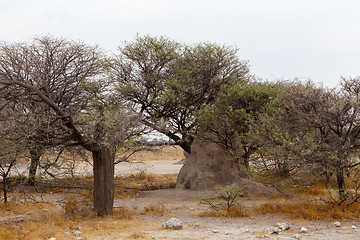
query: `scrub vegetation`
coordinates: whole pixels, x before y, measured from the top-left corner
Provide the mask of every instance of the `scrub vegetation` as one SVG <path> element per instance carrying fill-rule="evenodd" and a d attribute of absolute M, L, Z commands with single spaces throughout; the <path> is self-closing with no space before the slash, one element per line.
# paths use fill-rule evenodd
<path fill-rule="evenodd" d="M 148 235 L 140 230 L 139 216 L 162 216 L 172 214 L 167 204 L 150 202 L 141 208 L 113 208 L 116 200 L 138 199 L 142 192 L 176 188 L 177 175 L 155 175 L 145 170 L 127 175 L 115 176 L 115 165 L 124 162 L 131 162 L 135 155 L 139 161 L 149 161 L 140 154 L 150 151 L 160 153 L 166 150 L 151 145 L 158 144 L 174 145 L 185 157 L 179 164 L 190 164 L 197 152 L 192 147 L 196 143 L 198 147 L 215 146 L 224 153 L 222 166 L 231 166 L 232 178 L 256 181 L 272 190 L 272 194 L 252 196 L 236 182 L 221 185 L 203 203 L 210 207 L 197 215 L 217 217 L 255 217 L 259 215 L 280 214 L 292 218 L 319 220 L 344 219 L 358 219 L 360 203 L 360 163 L 359 159 L 360 141 L 360 77 L 341 78 L 338 88 L 327 88 L 309 81 L 303 82 L 298 80 L 270 82 L 259 79 L 250 72 L 248 61 L 240 59 L 237 48 L 206 42 L 191 44 L 180 43 L 165 37 L 137 36 L 132 42 L 124 42 L 113 55 L 106 54 L 102 49 L 80 42 L 48 36 L 38 37 L 29 42 L 0 43 L 0 135 L 1 221 L 7 222 L 0 228 L 0 239 L 46 239 L 71 232 L 83 222 L 81 228 L 100 231 L 106 228 L 109 232 L 125 229 L 133 231 L 127 238 L 147 239 Z M 91 164 L 93 177 L 75 176 L 74 171 L 82 164 Z M 195 171 L 216 179 L 216 168 L 205 164 Z M 143 136 L 154 131 L 163 135 L 161 142 L 144 140 Z M 191 181 L 206 181 L 195 174 Z M 159 160 L 158 154 L 152 154 L 153 160 Z M 214 172 L 203 174 L 201 170 Z M 254 200 L 263 200 L 257 205 Z"/>

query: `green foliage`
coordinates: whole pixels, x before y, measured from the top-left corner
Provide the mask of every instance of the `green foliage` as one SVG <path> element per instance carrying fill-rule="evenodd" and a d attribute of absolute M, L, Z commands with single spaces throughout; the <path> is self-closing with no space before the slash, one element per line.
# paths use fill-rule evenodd
<path fill-rule="evenodd" d="M 200 128 L 202 129 L 204 133 L 201 137 L 206 140 L 219 144 L 221 147 L 234 153 L 244 148 L 244 151 L 252 151 L 258 147 L 251 140 L 251 134 L 250 130 L 255 121 L 256 122 L 260 115 L 271 112 L 274 108 L 278 107 L 277 95 L 279 90 L 276 84 L 253 82 L 248 83 L 241 83 L 231 86 L 224 87 L 213 105 L 207 105 L 197 112 L 197 117 Z M 236 142 L 236 138 L 240 139 L 243 148 Z"/>
<path fill-rule="evenodd" d="M 229 216 L 229 213 L 231 208 L 238 198 L 243 196 L 243 191 L 238 186 L 234 185 L 227 185 L 225 186 L 216 186 L 215 189 L 216 190 L 218 195 L 212 198 L 205 198 L 200 201 L 200 204 L 204 204 L 207 205 L 213 209 L 217 211 L 222 210 L 225 206 L 226 210 L 226 216 Z"/>
<path fill-rule="evenodd" d="M 144 122 L 149 126 L 165 134 L 183 147 L 188 146 L 186 150 L 190 152 L 190 144 L 197 131 L 197 121 L 195 113 L 204 106 L 212 104 L 223 87 L 232 85 L 238 82 L 247 82 L 250 77 L 247 62 L 240 61 L 237 55 L 237 49 L 210 43 L 201 43 L 193 45 L 180 44 L 165 37 L 138 36 L 133 42 L 127 43 L 120 49 L 120 54 L 109 62 L 109 74 L 118 84 L 119 93 L 133 104 L 133 109 L 142 114 Z"/>

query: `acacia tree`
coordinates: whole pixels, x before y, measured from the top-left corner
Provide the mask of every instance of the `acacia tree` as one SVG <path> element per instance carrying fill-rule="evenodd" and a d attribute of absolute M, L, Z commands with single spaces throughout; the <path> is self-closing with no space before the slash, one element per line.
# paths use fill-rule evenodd
<path fill-rule="evenodd" d="M 279 87 L 275 84 L 256 82 L 248 83 L 240 83 L 236 85 L 226 87 L 221 91 L 213 105 L 204 107 L 197 113 L 197 117 L 201 131 L 199 138 L 209 142 L 214 142 L 229 152 L 241 166 L 249 169 L 249 165 L 250 155 L 258 149 L 259 145 L 252 139 L 250 130 L 254 122 L 263 114 L 267 112 L 277 104 L 276 97 Z"/>
<path fill-rule="evenodd" d="M 136 117 L 126 112 L 124 106 L 118 98 L 113 97 L 113 88 L 110 83 L 102 74 L 102 62 L 103 56 L 100 50 L 96 47 L 89 46 L 82 43 L 48 37 L 34 38 L 32 43 L 24 43 L 2 44 L 0 48 L 0 83 L 4 86 L 3 90 L 13 94 L 13 96 L 25 96 L 37 105 L 45 104 L 49 108 L 48 117 L 48 129 L 55 128 L 57 141 L 55 145 L 75 146 L 79 145 L 92 153 L 94 176 L 94 206 L 99 215 L 112 214 L 114 194 L 114 159 L 117 148 L 128 138 L 133 134 L 132 130 L 136 129 Z"/>
<path fill-rule="evenodd" d="M 284 87 L 284 92 L 281 98 L 283 106 L 279 111 L 270 118 L 265 118 L 260 121 L 262 125 L 258 133 L 263 135 L 268 141 L 285 150 L 295 156 L 302 166 L 311 166 L 324 173 L 329 177 L 333 174 L 336 176 L 336 181 L 340 199 L 346 201 L 347 193 L 345 179 L 345 175 L 348 170 L 358 166 L 359 162 L 357 158 L 360 148 L 360 120 L 359 116 L 360 110 L 359 93 L 360 85 L 359 78 L 345 80 L 344 78 L 342 88 L 338 89 L 328 89 L 316 86 L 311 82 L 303 84 L 297 82 L 289 84 Z"/>
<path fill-rule="evenodd" d="M 261 114 L 256 120 L 251 123 L 252 127 L 249 132 L 250 142 L 255 143 L 260 147 L 256 151 L 258 158 L 254 163 L 260 170 L 268 174 L 273 172 L 280 177 L 286 177 L 293 171 L 298 168 L 304 168 L 306 160 L 303 155 L 307 153 L 312 160 L 315 156 L 315 149 L 317 145 L 315 138 L 314 131 L 310 126 L 302 123 L 302 120 L 290 106 L 293 106 L 288 99 L 292 97 L 294 92 L 291 90 L 303 85 L 292 82 L 281 81 L 276 83 L 278 90 L 275 100 L 276 104 L 271 108 Z M 318 155 L 318 159 L 322 159 Z M 312 156 L 310 157 L 310 152 Z"/>
<path fill-rule="evenodd" d="M 25 148 L 24 139 L 13 130 L 17 127 L 15 120 L 19 117 L 19 115 L 15 106 L 11 104 L 6 104 L 1 107 L 0 114 L 0 138 L 1 142 L 0 147 L 0 175 L 2 179 L 2 183 L 3 199 L 5 203 L 8 201 L 8 194 L 10 183 L 10 178 L 14 167 L 20 157 L 24 156 Z"/>
<path fill-rule="evenodd" d="M 6 139 L 6 136 L 0 136 L 2 141 L 2 143 L 0 147 L 1 152 L 0 155 L 0 175 L 2 179 L 2 181 L 3 199 L 5 203 L 8 201 L 8 194 L 10 182 L 9 182 L 11 171 L 17 162 L 18 158 L 22 156 L 21 154 L 23 154 L 23 150 L 21 144 L 14 144 L 14 142 Z"/>
<path fill-rule="evenodd" d="M 180 44 L 163 37 L 155 37 L 145 36 L 136 38 L 134 42 L 127 43 L 120 49 L 120 53 L 111 60 L 109 66 L 109 72 L 113 79 L 119 83 L 119 93 L 126 99 L 133 104 L 133 109 L 142 115 L 142 122 L 153 129 L 164 134 L 173 140 L 189 153 L 191 153 L 191 144 L 197 132 L 197 125 L 195 113 L 205 105 L 212 104 L 222 87 L 233 84 L 237 82 L 248 81 L 249 77 L 247 63 L 239 60 L 236 48 L 229 47 L 208 43 L 202 43 L 189 46 Z"/>
<path fill-rule="evenodd" d="M 56 136 L 61 135 L 59 126 L 55 125 L 50 109 L 45 103 L 35 102 L 25 96 L 12 96 L 12 94 L 6 91 L 2 91 L 6 98 L 6 104 L 11 102 L 17 113 L 17 117 L 11 119 L 17 127 L 12 131 L 18 135 L 18 136 L 23 138 L 24 148 L 27 148 L 30 159 L 30 163 L 28 177 L 28 185 L 35 185 L 35 177 L 40 163 L 40 159 L 47 149 L 53 147 L 55 142 L 57 142 Z M 49 128 L 49 123 L 51 123 L 51 128 Z"/>

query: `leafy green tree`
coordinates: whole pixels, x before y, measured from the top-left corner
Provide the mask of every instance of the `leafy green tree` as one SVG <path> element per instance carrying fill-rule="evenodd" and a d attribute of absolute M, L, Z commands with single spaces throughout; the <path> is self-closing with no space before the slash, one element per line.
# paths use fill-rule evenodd
<path fill-rule="evenodd" d="M 201 133 L 199 134 L 200 138 L 210 142 L 215 142 L 224 149 L 230 152 L 234 157 L 238 164 L 249 168 L 249 162 L 250 156 L 259 146 L 256 142 L 252 141 L 252 137 L 249 136 L 252 125 L 261 115 L 275 107 L 277 103 L 276 96 L 278 89 L 277 84 L 254 82 L 249 83 L 241 83 L 224 88 L 218 96 L 214 104 L 205 107 L 198 112 L 198 120 L 200 129 L 202 129 Z"/>
<path fill-rule="evenodd" d="M 197 132 L 197 124 L 195 113 L 205 105 L 212 104 L 215 100 L 220 90 L 225 86 L 248 81 L 250 77 L 247 63 L 239 60 L 236 48 L 207 43 L 203 43 L 192 45 L 183 45 L 164 37 L 138 36 L 133 42 L 127 43 L 120 49 L 120 53 L 109 63 L 109 71 L 113 79 L 119 83 L 119 91 L 121 95 L 133 104 L 134 111 L 142 114 L 142 122 L 153 129 L 164 134 L 173 140 L 189 153 L 191 153 L 191 144 Z"/>

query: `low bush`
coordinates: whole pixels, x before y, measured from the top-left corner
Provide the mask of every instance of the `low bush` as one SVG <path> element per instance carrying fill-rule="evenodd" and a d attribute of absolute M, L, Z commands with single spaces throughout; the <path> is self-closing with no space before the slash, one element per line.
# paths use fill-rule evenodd
<path fill-rule="evenodd" d="M 225 215 L 226 217 L 230 216 L 230 212 L 232 211 L 233 206 L 237 205 L 238 210 L 242 208 L 239 205 L 236 200 L 240 197 L 244 195 L 242 191 L 238 186 L 234 185 L 229 185 L 225 186 L 216 186 L 215 189 L 216 190 L 218 195 L 214 197 L 210 198 L 207 197 L 202 199 L 199 204 L 204 204 L 209 206 L 213 211 L 218 211 L 220 216 L 223 214 L 219 212 L 221 212 L 225 210 Z"/>
<path fill-rule="evenodd" d="M 233 218 L 238 217 L 245 217 L 249 216 L 246 209 L 243 207 L 239 205 L 234 205 L 228 210 L 225 206 L 222 208 L 216 210 L 214 209 L 209 208 L 208 211 L 201 212 L 199 215 L 199 216 L 204 217 L 229 217 Z"/>

